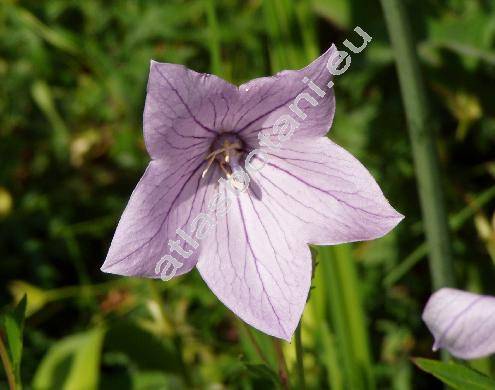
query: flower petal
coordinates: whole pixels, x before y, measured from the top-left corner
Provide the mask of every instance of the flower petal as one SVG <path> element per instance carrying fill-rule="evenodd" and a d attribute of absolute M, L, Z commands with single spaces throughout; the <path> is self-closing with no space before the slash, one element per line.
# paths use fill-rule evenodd
<path fill-rule="evenodd" d="M 284 224 L 292 225 L 296 229 L 306 242 L 321 245 L 332 245 L 341 243 L 374 239 L 385 235 L 402 220 L 403 216 L 393 209 L 383 195 L 378 185 L 364 166 L 347 151 L 326 138 L 315 140 L 291 140 L 283 144 L 280 149 L 266 149 L 266 166 L 253 175 L 253 179 L 260 187 L 263 199 L 275 213 L 279 215 Z M 252 163 L 256 166 L 262 164 L 261 159 Z"/>
<path fill-rule="evenodd" d="M 245 192 L 236 197 L 232 195 L 232 206 L 226 214 L 217 217 L 216 225 L 211 238 L 205 242 L 197 267 L 202 277 L 217 297 L 231 310 L 247 323 L 266 333 L 289 341 L 302 315 L 310 286 L 311 272 L 311 256 L 308 246 L 296 236 L 296 232 L 269 209 L 267 205 L 249 192 Z M 227 194 L 226 189 L 222 186 L 223 191 Z"/>
<path fill-rule="evenodd" d="M 103 271 L 115 274 L 130 276 L 142 276 L 154 278 L 159 278 L 160 274 L 156 272 L 155 268 L 162 257 L 170 253 L 178 260 L 184 264 L 178 271 L 177 275 L 188 272 L 196 263 L 199 252 L 193 250 L 189 258 L 184 259 L 177 253 L 171 253 L 168 244 L 169 239 L 176 241 L 180 240 L 181 246 L 185 251 L 190 252 L 191 248 L 184 245 L 184 241 L 177 235 L 176 229 L 180 228 L 186 231 L 185 227 L 204 208 L 212 194 L 211 188 L 215 185 L 219 174 L 215 171 L 210 172 L 205 178 L 201 180 L 201 172 L 204 167 L 204 155 L 189 156 L 185 163 L 170 165 L 162 160 L 152 161 L 135 189 L 119 222 L 106 259 L 102 267 Z"/>
<path fill-rule="evenodd" d="M 336 50 L 335 46 L 332 47 L 306 67 L 300 70 L 289 70 L 283 71 L 271 77 L 265 77 L 252 80 L 240 86 L 240 101 L 236 115 L 232 120 L 232 128 L 248 140 L 255 142 L 259 131 L 271 129 L 277 120 L 286 114 L 301 122 L 294 137 L 311 136 L 321 136 L 327 133 L 332 123 L 335 110 L 335 98 L 333 89 L 326 86 L 332 79 L 332 75 L 327 68 L 327 63 Z M 295 112 L 290 109 L 290 105 L 294 103 L 296 98 L 305 93 L 309 100 L 313 99 L 314 106 L 307 100 L 303 98 L 297 104 L 305 116 L 304 120 L 297 116 Z M 309 81 L 313 82 L 322 91 L 318 93 L 311 89 Z M 318 94 L 325 94 L 323 98 Z"/>
<path fill-rule="evenodd" d="M 456 357 L 464 359 L 477 359 L 495 353 L 495 297 L 480 295 L 450 288 L 442 288 L 431 296 L 424 310 L 422 318 L 435 338 L 433 349 L 445 348 Z"/>
<path fill-rule="evenodd" d="M 198 150 L 207 151 L 213 138 L 217 135 L 221 126 L 222 117 L 226 114 L 238 95 L 237 87 L 214 75 L 198 73 L 180 65 L 151 61 L 143 123 L 145 143 L 151 157 L 155 159 L 166 158 L 171 161 L 185 156 L 189 153 L 194 153 Z"/>

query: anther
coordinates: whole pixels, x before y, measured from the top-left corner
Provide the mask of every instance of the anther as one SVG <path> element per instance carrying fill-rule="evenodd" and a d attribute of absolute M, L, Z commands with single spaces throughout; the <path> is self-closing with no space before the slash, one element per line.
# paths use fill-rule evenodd
<path fill-rule="evenodd" d="M 213 163 L 217 160 L 220 168 L 226 177 L 230 177 L 232 173 L 231 163 L 236 163 L 240 154 L 240 150 L 242 149 L 242 144 L 238 140 L 232 143 L 225 139 L 223 143 L 217 146 L 222 146 L 208 154 L 204 159 L 208 161 L 206 167 L 202 173 L 202 178 L 204 178 L 209 170 Z"/>

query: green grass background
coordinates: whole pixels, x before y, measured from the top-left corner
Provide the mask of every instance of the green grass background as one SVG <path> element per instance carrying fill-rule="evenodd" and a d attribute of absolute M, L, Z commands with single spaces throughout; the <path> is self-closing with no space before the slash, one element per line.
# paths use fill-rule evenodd
<path fill-rule="evenodd" d="M 302 67 L 334 43 L 340 46 L 346 38 L 360 43 L 353 29 L 358 24 L 374 38 L 362 54 L 353 55 L 351 69 L 336 80 L 337 113 L 330 137 L 357 156 L 372 172 L 390 201 L 407 218 L 389 236 L 375 241 L 328 248 L 315 248 L 316 269 L 310 299 L 303 316 L 301 333 L 306 387 L 317 389 L 425 389 L 440 387 L 439 382 L 415 368 L 410 357 L 437 357 L 431 351 L 432 339 L 419 316 L 432 289 L 414 168 L 394 59 L 381 7 L 378 0 L 187 0 L 148 1 L 0 0 L 0 306 L 6 308 L 27 293 L 28 303 L 21 374 L 25 389 L 167 389 L 278 388 L 277 352 L 271 339 L 243 325 L 210 292 L 196 271 L 167 283 L 110 276 L 99 272 L 121 211 L 148 162 L 142 135 L 142 113 L 150 59 L 183 64 L 197 71 L 215 73 L 237 84 L 284 69 Z M 429 131 L 435 132 L 440 159 L 441 179 L 452 236 L 453 265 L 458 288 L 495 295 L 495 5 L 489 0 L 428 0 L 407 2 L 429 99 Z M 282 344 L 292 388 L 298 388 L 295 342 Z M 493 375 L 494 361 L 486 359 L 468 363 L 482 372 Z M 8 388 L 4 373 L 0 368 L 0 389 Z"/>

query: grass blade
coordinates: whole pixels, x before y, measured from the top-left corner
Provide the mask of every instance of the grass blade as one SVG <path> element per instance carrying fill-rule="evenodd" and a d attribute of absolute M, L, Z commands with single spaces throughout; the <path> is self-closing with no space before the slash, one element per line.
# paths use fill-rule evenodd
<path fill-rule="evenodd" d="M 208 39 L 210 55 L 210 69 L 212 73 L 219 76 L 224 77 L 222 70 L 221 53 L 220 34 L 219 27 L 216 13 L 214 0 L 207 0 L 205 3 L 206 7 L 206 11 L 209 30 Z"/>
<path fill-rule="evenodd" d="M 360 292 L 356 269 L 349 244 L 332 247 L 322 247 L 319 251 L 320 263 L 327 281 L 329 310 L 336 337 L 345 375 L 345 384 L 352 389 L 375 389 L 372 368 L 371 356 L 369 348 L 369 340 Z"/>
<path fill-rule="evenodd" d="M 431 129 L 431 119 L 428 109 L 428 103 L 424 87 L 418 58 L 410 26 L 405 4 L 398 0 L 381 0 L 386 22 L 396 59 L 396 63 L 403 100 L 406 113 L 415 166 L 426 236 L 429 248 L 429 261 L 433 285 L 434 289 L 454 285 L 454 274 L 451 259 L 451 250 L 449 232 L 441 182 L 438 157 L 434 135 Z"/>
<path fill-rule="evenodd" d="M 450 362 L 451 363 L 446 363 L 434 360 L 418 358 L 414 360 L 414 363 L 421 369 L 436 377 L 443 382 L 454 389 L 462 390 L 466 389 L 477 390 L 487 390 L 495 388 L 495 381 L 486 376 L 485 376 L 474 370 L 462 365 Z"/>

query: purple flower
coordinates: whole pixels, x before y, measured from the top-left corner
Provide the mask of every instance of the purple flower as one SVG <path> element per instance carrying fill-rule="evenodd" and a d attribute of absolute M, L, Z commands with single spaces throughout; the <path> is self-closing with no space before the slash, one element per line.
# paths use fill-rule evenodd
<path fill-rule="evenodd" d="M 431 296 L 424 310 L 422 318 L 435 338 L 433 349 L 445 348 L 454 356 L 464 359 L 475 359 L 495 353 L 495 297 L 480 295 L 450 288 L 442 288 Z"/>
<path fill-rule="evenodd" d="M 151 62 L 144 116 L 144 135 L 146 146 L 152 160 L 134 191 L 121 218 L 102 270 L 114 274 L 168 279 L 186 273 L 196 266 L 205 282 L 220 300 L 247 323 L 270 335 L 289 340 L 302 314 L 310 286 L 312 263 L 308 244 L 329 245 L 378 238 L 390 231 L 403 217 L 391 207 L 369 172 L 349 153 L 325 137 L 333 119 L 335 106 L 330 60 L 337 50 L 333 47 L 308 66 L 299 71 L 284 71 L 272 77 L 255 79 L 237 87 L 213 75 L 197 73 L 180 65 Z"/>

